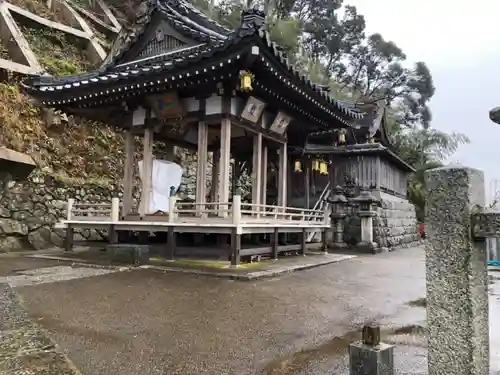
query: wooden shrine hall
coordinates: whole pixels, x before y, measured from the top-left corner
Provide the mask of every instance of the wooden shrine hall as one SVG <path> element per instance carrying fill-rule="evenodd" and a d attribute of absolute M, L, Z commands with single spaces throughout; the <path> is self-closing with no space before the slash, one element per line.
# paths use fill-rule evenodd
<path fill-rule="evenodd" d="M 42 105 L 84 118 L 110 124 L 125 132 L 125 167 L 122 200 L 93 204 L 69 200 L 67 218 L 59 224 L 67 229 L 69 240 L 75 228 L 99 228 L 120 231 L 167 232 L 167 256 L 174 256 L 176 233 L 209 233 L 230 234 L 232 261 L 237 264 L 241 256 L 256 254 L 261 250 L 242 247 L 241 235 L 268 232 L 271 243 L 265 248 L 276 257 L 280 251 L 291 248 L 278 244 L 278 233 L 298 233 L 301 240 L 293 246 L 304 252 L 307 233 L 320 231 L 324 233 L 330 227 L 328 210 L 305 207 L 290 207 L 288 203 L 289 177 L 293 164 L 287 149 L 304 146 L 309 134 L 349 127 L 362 116 L 331 97 L 293 67 L 264 29 L 264 13 L 255 9 L 243 11 L 239 29 L 229 30 L 205 16 L 185 0 L 148 0 L 140 5 L 134 25 L 120 33 L 103 65 L 97 70 L 75 76 L 57 77 L 42 75 L 23 82 L 23 89 Z M 173 190 L 163 192 L 168 198 L 168 212 L 159 213 L 148 210 L 152 194 L 153 145 L 154 141 L 162 141 L 168 149 L 164 153 L 171 154 L 174 146 L 198 151 L 195 202 L 181 202 Z M 134 136 L 143 136 L 141 192 L 141 203 L 137 208 L 132 199 L 136 170 Z M 241 200 L 238 184 L 238 168 L 231 172 L 231 165 L 239 165 L 244 162 L 251 167 L 251 200 Z M 209 153 L 213 154 L 214 164 L 209 172 L 207 163 Z M 276 199 L 269 199 L 269 188 L 274 184 Z M 207 189 L 207 173 L 212 175 L 212 190 Z"/>

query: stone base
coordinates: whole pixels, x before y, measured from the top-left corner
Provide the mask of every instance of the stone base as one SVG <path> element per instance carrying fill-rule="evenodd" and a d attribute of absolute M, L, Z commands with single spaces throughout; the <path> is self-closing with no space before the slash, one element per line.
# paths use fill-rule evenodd
<path fill-rule="evenodd" d="M 333 242 L 335 243 L 328 243 L 328 249 L 331 250 L 340 250 L 348 248 L 348 245 L 345 243 L 337 243 Z"/>
<path fill-rule="evenodd" d="M 379 345 L 374 347 L 366 345 L 361 342 L 355 342 L 349 346 L 350 375 L 394 375 L 394 363 L 393 359 L 394 353 L 394 346 L 382 343 Z"/>
<path fill-rule="evenodd" d="M 110 260 L 115 262 L 138 265 L 147 264 L 149 261 L 150 252 L 149 245 L 125 244 L 113 244 L 106 246 L 106 251 L 108 252 Z"/>
<path fill-rule="evenodd" d="M 360 242 L 354 247 L 354 251 L 355 250 L 362 253 L 369 253 L 374 254 L 379 253 L 382 251 L 378 244 L 374 242 Z"/>

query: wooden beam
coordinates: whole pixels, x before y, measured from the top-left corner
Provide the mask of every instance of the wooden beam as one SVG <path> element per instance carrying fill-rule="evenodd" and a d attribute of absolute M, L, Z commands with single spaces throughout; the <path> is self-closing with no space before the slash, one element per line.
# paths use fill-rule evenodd
<path fill-rule="evenodd" d="M 132 208 L 133 189 L 134 173 L 134 166 L 135 142 L 133 134 L 129 131 L 126 131 L 125 136 L 125 158 L 124 169 L 123 192 L 123 205 L 122 216 L 124 217 L 129 214 Z"/>
<path fill-rule="evenodd" d="M 196 196 L 196 203 L 204 204 L 206 201 L 206 172 L 207 166 L 208 148 L 207 150 L 208 142 L 208 125 L 204 122 L 200 122 L 198 125 L 198 141 L 197 164 Z M 204 206 L 196 205 L 197 216 L 201 216 L 204 210 Z"/>

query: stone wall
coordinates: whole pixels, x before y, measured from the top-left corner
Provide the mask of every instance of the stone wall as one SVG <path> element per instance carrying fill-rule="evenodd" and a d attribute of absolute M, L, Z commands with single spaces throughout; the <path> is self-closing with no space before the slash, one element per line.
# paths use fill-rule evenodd
<path fill-rule="evenodd" d="M 0 253 L 14 251 L 49 248 L 54 246 L 62 247 L 66 232 L 62 229 L 55 229 L 53 225 L 66 217 L 66 204 L 69 198 L 74 198 L 76 202 L 85 203 L 111 202 L 112 196 L 122 198 L 121 181 L 121 176 L 117 176 L 117 183 L 115 187 L 109 187 L 98 184 L 80 183 L 73 181 L 61 181 L 36 169 L 27 181 L 19 183 L 11 182 L 0 188 Z M 181 198 L 189 198 L 194 199 L 196 184 L 196 153 L 183 153 L 181 162 L 184 168 L 183 178 L 178 194 Z M 107 239 L 107 230 L 75 230 L 75 241 L 82 241 L 87 240 L 94 241 Z M 244 195 L 248 190 L 249 178 L 245 174 L 240 182 Z M 209 190 L 211 185 L 211 160 L 207 169 L 207 184 Z M 133 194 L 136 201 L 140 198 L 140 192 L 137 188 Z"/>
<path fill-rule="evenodd" d="M 22 183 L 10 182 L 0 190 L 0 253 L 4 252 L 35 249 L 41 249 L 56 246 L 62 246 L 65 234 L 63 229 L 54 229 L 54 224 L 66 216 L 66 203 L 69 198 L 73 198 L 78 201 L 92 203 L 103 202 L 110 202 L 112 197 L 120 193 L 115 189 L 101 186 L 94 184 L 70 184 L 59 181 L 50 176 L 43 176 L 39 170 L 35 170 L 29 180 Z M 77 232 L 75 239 L 80 240 L 99 240 L 106 237 L 105 231 L 83 230 Z"/>
<path fill-rule="evenodd" d="M 381 193 L 381 205 L 378 209 L 378 214 L 374 221 L 374 240 L 381 248 L 390 248 L 411 246 L 420 240 L 418 229 L 415 206 L 405 199 L 398 198 L 385 193 Z"/>
<path fill-rule="evenodd" d="M 400 198 L 384 193 L 374 193 L 374 195 L 379 196 L 381 201 L 380 206 L 377 210 L 377 215 L 373 220 L 373 238 L 380 248 L 389 250 L 400 247 L 409 247 L 417 244 L 420 239 L 418 230 L 415 206 L 405 199 Z M 360 218 L 355 214 L 350 214 L 345 220 L 345 242 L 352 246 L 356 245 L 360 241 L 361 237 Z"/>

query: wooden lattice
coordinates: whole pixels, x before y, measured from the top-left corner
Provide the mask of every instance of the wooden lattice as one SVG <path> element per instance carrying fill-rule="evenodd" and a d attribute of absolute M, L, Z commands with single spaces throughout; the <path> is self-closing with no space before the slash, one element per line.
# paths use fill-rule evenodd
<path fill-rule="evenodd" d="M 103 47 L 106 43 L 105 39 L 112 40 L 119 33 L 121 26 L 113 11 L 101 0 L 93 0 L 89 7 L 83 7 L 77 3 L 69 0 L 47 0 L 47 8 L 57 15 L 58 21 L 64 22 L 64 24 L 35 14 L 18 6 L 8 2 L 0 0 L 0 32 L 1 42 L 7 54 L 8 59 L 0 57 L 0 70 L 4 70 L 28 75 L 40 73 L 43 69 L 22 30 L 22 26 L 28 26 L 42 29 L 47 28 L 68 34 L 86 44 L 85 52 L 90 63 L 99 64 L 106 56 L 106 52 Z"/>

